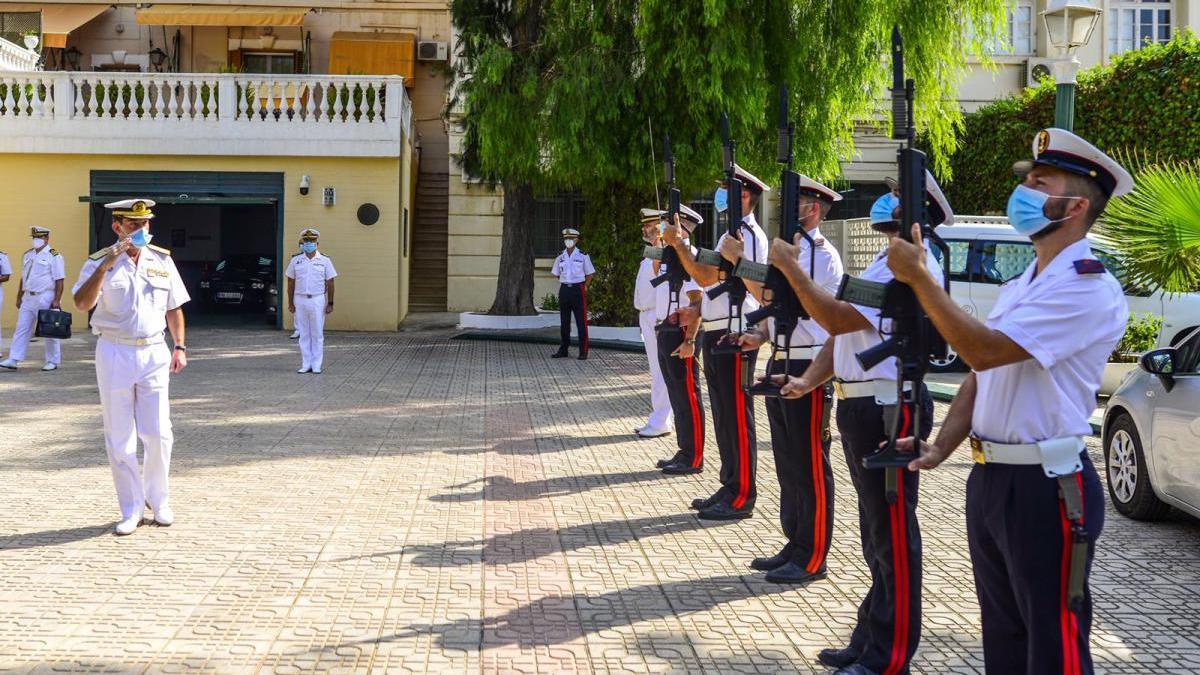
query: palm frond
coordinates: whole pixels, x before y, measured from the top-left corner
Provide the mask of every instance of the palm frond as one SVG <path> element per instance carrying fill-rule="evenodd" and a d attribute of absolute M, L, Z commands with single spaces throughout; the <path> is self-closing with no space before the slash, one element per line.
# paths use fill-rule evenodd
<path fill-rule="evenodd" d="M 1124 282 L 1135 287 L 1172 293 L 1184 293 L 1200 290 L 1200 161 L 1190 160 L 1149 164 L 1136 173 L 1134 191 L 1110 202 L 1095 233 L 1112 251 L 1121 269 L 1120 273 Z"/>

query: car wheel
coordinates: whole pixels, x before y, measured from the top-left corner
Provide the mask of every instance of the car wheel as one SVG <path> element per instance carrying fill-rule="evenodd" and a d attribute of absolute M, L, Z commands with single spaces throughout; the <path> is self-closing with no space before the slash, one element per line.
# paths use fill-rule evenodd
<path fill-rule="evenodd" d="M 935 373 L 963 372 L 968 369 L 963 361 L 952 348 L 948 348 L 948 356 L 944 359 L 930 359 L 929 364 L 929 371 Z"/>
<path fill-rule="evenodd" d="M 1145 462 L 1141 441 L 1133 420 L 1127 413 L 1119 413 L 1114 422 L 1108 435 L 1104 454 L 1107 472 L 1109 493 L 1114 506 L 1122 515 L 1137 520 L 1157 520 L 1166 515 L 1170 508 L 1156 496 L 1150 483 L 1149 472 Z"/>

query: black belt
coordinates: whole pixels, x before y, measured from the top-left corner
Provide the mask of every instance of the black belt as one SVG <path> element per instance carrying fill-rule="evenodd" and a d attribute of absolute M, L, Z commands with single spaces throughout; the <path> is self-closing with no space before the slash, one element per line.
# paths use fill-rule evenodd
<path fill-rule="evenodd" d="M 317 297 L 321 297 L 325 295 L 324 293 L 319 293 L 321 294 L 299 294 L 303 297 L 310 299 Z"/>
<path fill-rule="evenodd" d="M 582 283 L 569 283 L 563 282 L 562 281 L 561 286 L 569 288 L 580 287 L 584 286 L 583 285 Z"/>

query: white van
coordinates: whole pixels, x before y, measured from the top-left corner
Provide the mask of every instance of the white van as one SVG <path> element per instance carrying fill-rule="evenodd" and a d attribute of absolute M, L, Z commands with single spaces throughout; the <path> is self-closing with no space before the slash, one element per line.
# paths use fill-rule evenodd
<path fill-rule="evenodd" d="M 981 320 L 986 319 L 999 295 L 1001 285 L 1021 274 L 1036 257 L 1029 238 L 1019 234 L 1001 218 L 1002 223 L 988 224 L 958 224 L 938 227 L 937 232 L 948 244 L 951 255 L 950 265 L 951 295 L 966 312 Z M 1165 319 L 1157 346 L 1165 348 L 1200 324 L 1200 293 L 1168 295 L 1161 292 L 1150 293 L 1140 289 L 1125 287 L 1130 313 L 1159 315 Z M 931 369 L 936 372 L 965 369 L 955 354 L 950 359 L 933 363 Z M 1115 270 L 1116 261 L 1094 242 L 1092 251 L 1111 271 Z"/>

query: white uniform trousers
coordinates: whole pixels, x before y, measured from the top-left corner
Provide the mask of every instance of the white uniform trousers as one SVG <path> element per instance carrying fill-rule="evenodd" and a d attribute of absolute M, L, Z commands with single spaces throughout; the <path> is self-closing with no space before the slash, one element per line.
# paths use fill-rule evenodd
<path fill-rule="evenodd" d="M 106 449 L 123 520 L 142 514 L 145 503 L 155 510 L 167 504 L 169 495 L 168 474 L 173 442 L 173 434 L 169 414 L 169 371 L 171 352 L 165 343 L 143 346 L 119 344 L 100 338 L 96 348 L 96 373 L 101 402 Z M 137 454 L 137 441 L 140 437 L 144 452 L 144 471 L 139 465 Z"/>
<path fill-rule="evenodd" d="M 323 346 L 324 342 L 323 331 L 325 318 L 326 298 L 325 294 L 315 295 L 310 298 L 296 292 L 294 300 L 295 311 L 295 324 L 300 333 L 298 340 L 302 358 L 302 368 L 311 368 L 315 370 L 321 370 L 323 362 Z"/>
<path fill-rule="evenodd" d="M 18 312 L 18 320 L 12 338 L 9 357 L 17 362 L 25 359 L 29 342 L 35 331 L 38 310 L 49 309 L 53 301 L 53 291 L 39 292 L 35 295 L 25 294 Z M 55 338 L 42 338 L 44 344 L 45 362 L 57 365 L 61 362 L 61 351 L 60 340 Z"/>
<path fill-rule="evenodd" d="M 656 316 L 655 310 L 644 310 L 639 312 L 639 323 L 649 364 L 649 369 L 651 381 L 651 397 L 652 411 L 648 419 L 646 426 L 650 429 L 656 430 L 673 428 L 673 415 L 667 388 L 664 381 L 658 358 L 657 337 L 655 332 Z"/>

